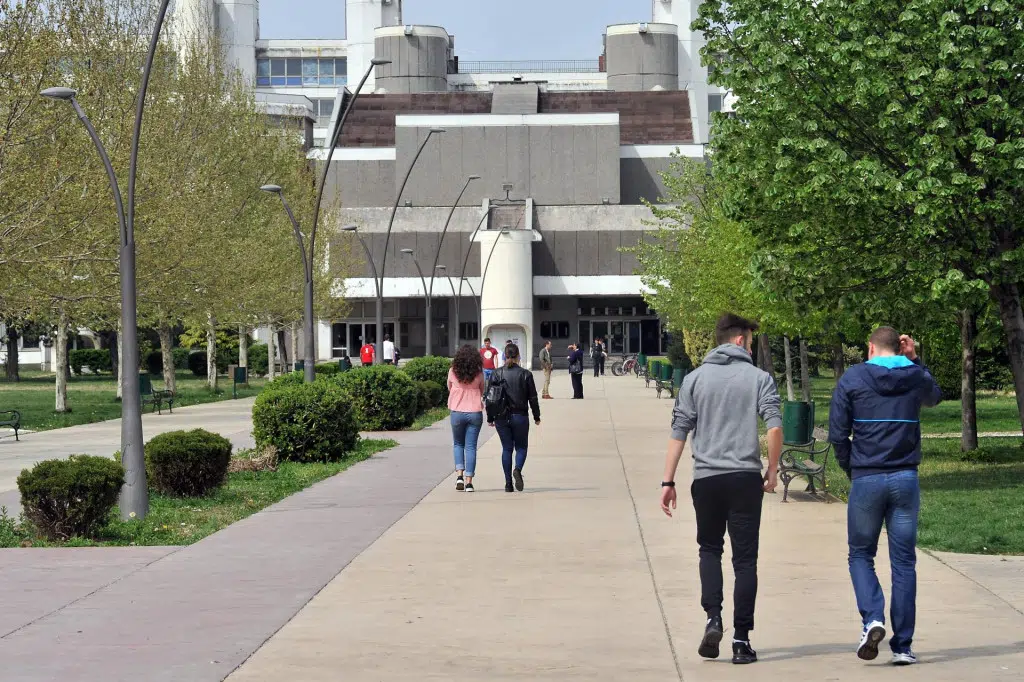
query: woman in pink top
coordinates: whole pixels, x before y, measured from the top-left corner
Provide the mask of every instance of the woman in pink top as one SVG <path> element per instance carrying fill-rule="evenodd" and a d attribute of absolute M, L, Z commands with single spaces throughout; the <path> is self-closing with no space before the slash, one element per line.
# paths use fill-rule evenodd
<path fill-rule="evenodd" d="M 483 422 L 483 395 L 485 388 L 482 359 L 479 352 L 471 345 L 463 345 L 456 354 L 447 379 L 449 393 L 448 406 L 451 412 L 450 421 L 452 430 L 455 465 L 457 475 L 456 490 L 471 492 L 475 490 L 472 482 L 475 472 L 478 441 Z"/>

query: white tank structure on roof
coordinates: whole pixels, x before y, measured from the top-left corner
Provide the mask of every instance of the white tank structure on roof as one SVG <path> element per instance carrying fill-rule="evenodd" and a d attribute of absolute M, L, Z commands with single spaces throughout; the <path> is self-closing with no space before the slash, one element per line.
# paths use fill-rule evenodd
<path fill-rule="evenodd" d="M 702 0 L 653 0 L 653 20 L 657 23 L 672 24 L 678 27 L 679 47 L 678 89 L 685 89 L 689 95 L 694 138 L 696 143 L 706 143 L 709 139 L 709 126 L 707 70 L 701 63 L 701 51 L 707 42 L 702 34 L 689 28 L 697 16 Z"/>
<path fill-rule="evenodd" d="M 375 71 L 375 90 L 394 94 L 406 94 L 426 92 L 444 92 L 448 90 L 447 80 L 448 64 L 451 53 L 451 38 L 444 28 L 432 26 L 392 26 L 375 29 L 375 57 L 390 60 L 390 64 L 378 66 Z"/>
<path fill-rule="evenodd" d="M 677 26 L 670 24 L 633 23 L 608 26 L 605 36 L 607 84 L 609 89 L 618 91 L 678 90 L 679 86 L 679 39 Z"/>
<path fill-rule="evenodd" d="M 402 25 L 402 0 L 346 0 L 346 35 L 348 51 L 348 71 L 355 83 L 366 71 L 375 55 L 375 30 L 382 27 L 392 27 Z M 363 90 L 368 93 L 373 92 L 378 88 L 375 82 L 375 75 L 372 71 Z"/>
<path fill-rule="evenodd" d="M 255 82 L 256 68 L 255 46 L 259 36 L 259 0 L 218 0 L 216 7 L 217 26 L 226 56 L 226 63 L 237 68 L 249 83 Z"/>

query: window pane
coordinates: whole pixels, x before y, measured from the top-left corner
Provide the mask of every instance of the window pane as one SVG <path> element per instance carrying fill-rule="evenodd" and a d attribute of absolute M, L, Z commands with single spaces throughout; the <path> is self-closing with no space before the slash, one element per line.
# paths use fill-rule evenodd
<path fill-rule="evenodd" d="M 319 59 L 319 76 L 333 76 L 335 73 L 335 59 Z"/>
<path fill-rule="evenodd" d="M 288 76 L 285 83 L 289 86 L 302 86 L 302 78 L 298 77 Z"/>
<path fill-rule="evenodd" d="M 319 77 L 318 74 L 318 64 L 316 59 L 302 59 L 302 79 L 304 85 L 317 85 Z"/>
<path fill-rule="evenodd" d="M 333 114 L 334 99 L 320 99 L 320 115 L 323 116 L 329 117 Z"/>
<path fill-rule="evenodd" d="M 271 81 L 271 85 L 278 86 L 282 86 L 286 84 L 286 78 L 283 76 L 274 76 L 270 79 Z"/>
<path fill-rule="evenodd" d="M 270 59 L 262 58 L 257 60 L 257 77 L 269 77 L 271 68 L 270 63 Z"/>
<path fill-rule="evenodd" d="M 284 59 L 271 59 L 271 76 L 285 76 L 285 71 L 286 63 Z"/>
<path fill-rule="evenodd" d="M 257 77 L 257 86 L 267 86 L 271 85 L 271 77 Z"/>
<path fill-rule="evenodd" d="M 549 339 L 552 337 L 551 330 L 551 323 L 547 321 L 542 321 L 540 325 L 540 335 L 542 339 Z"/>
<path fill-rule="evenodd" d="M 722 108 L 723 99 L 723 95 L 713 94 L 708 96 L 708 103 L 709 113 L 721 112 Z"/>
<path fill-rule="evenodd" d="M 302 73 L 302 60 L 298 58 L 290 58 L 286 60 L 287 64 L 287 76 L 297 76 L 301 77 Z"/>
<path fill-rule="evenodd" d="M 569 338 L 570 334 L 570 327 L 569 322 L 559 322 L 558 325 L 558 338 L 565 339 Z"/>
<path fill-rule="evenodd" d="M 338 58 L 334 60 L 335 62 L 335 70 L 334 72 L 336 76 L 347 76 L 347 58 Z"/>
<path fill-rule="evenodd" d="M 323 75 L 319 77 L 319 84 L 323 86 L 333 86 L 335 83 L 335 78 L 332 76 L 323 76 Z"/>

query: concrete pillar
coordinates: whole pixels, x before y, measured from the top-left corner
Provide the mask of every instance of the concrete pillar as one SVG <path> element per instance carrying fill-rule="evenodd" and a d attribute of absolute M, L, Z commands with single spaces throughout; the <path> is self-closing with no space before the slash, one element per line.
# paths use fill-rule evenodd
<path fill-rule="evenodd" d="M 701 65 L 700 52 L 706 42 L 702 33 L 690 29 L 690 25 L 697 17 L 702 0 L 654 0 L 653 21 L 659 23 L 674 24 L 678 27 L 679 43 L 679 89 L 685 90 L 689 93 L 691 117 L 695 144 L 708 143 L 708 103 L 707 68 Z"/>
<path fill-rule="evenodd" d="M 259 13 L 258 0 L 217 0 L 217 24 L 225 55 L 227 65 L 238 68 L 248 83 L 255 84 L 256 67 L 255 46 L 259 36 Z"/>
<path fill-rule="evenodd" d="M 402 25 L 402 5 L 401 0 L 346 0 L 346 29 L 348 69 L 349 77 L 353 83 L 357 83 L 369 66 L 375 55 L 375 30 L 380 27 Z M 364 87 L 364 92 L 369 93 L 375 91 L 375 76 L 372 72 Z"/>
<path fill-rule="evenodd" d="M 486 277 L 482 284 L 481 301 L 481 313 L 482 321 L 481 338 L 490 337 L 494 346 L 502 348 L 508 339 L 513 339 L 521 349 L 523 367 L 532 369 L 534 323 L 533 319 L 532 258 L 533 242 L 540 237 L 531 230 L 511 230 L 504 234 L 496 230 L 479 232 L 477 240 L 480 244 L 481 272 L 486 268 Z"/>

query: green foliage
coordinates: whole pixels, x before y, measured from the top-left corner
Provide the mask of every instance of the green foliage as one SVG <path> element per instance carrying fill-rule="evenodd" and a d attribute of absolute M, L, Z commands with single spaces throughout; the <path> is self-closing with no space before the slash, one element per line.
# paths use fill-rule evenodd
<path fill-rule="evenodd" d="M 82 375 L 83 369 L 87 369 L 91 372 L 95 374 L 102 372 L 112 372 L 112 362 L 109 350 L 97 349 L 78 349 L 69 351 L 69 363 L 73 372 L 77 375 Z"/>
<path fill-rule="evenodd" d="M 158 375 L 162 374 L 163 368 L 163 356 L 162 352 L 158 350 L 154 350 L 145 355 L 145 366 L 148 373 L 152 375 Z"/>
<path fill-rule="evenodd" d="M 269 370 L 268 348 L 267 344 L 258 343 L 251 346 L 248 351 L 248 367 L 251 373 L 262 375 L 266 375 Z"/>
<path fill-rule="evenodd" d="M 207 359 L 207 355 L 205 351 L 196 351 L 190 353 L 188 357 L 188 368 L 195 377 L 206 377 L 208 374 Z"/>
<path fill-rule="evenodd" d="M 124 478 L 124 471 L 120 464 L 111 459 L 84 455 L 74 455 L 65 460 L 48 460 L 38 463 L 31 469 L 23 470 L 17 480 L 24 515 L 38 533 L 49 540 L 66 540 L 72 537 L 90 537 L 109 515 L 117 500 Z"/>
<path fill-rule="evenodd" d="M 9 516 L 6 507 L 0 507 L 0 548 L 9 548 L 18 547 L 30 539 L 31 534 L 24 524 L 17 519 Z"/>
<path fill-rule="evenodd" d="M 418 393 L 418 412 L 422 413 L 434 408 L 440 406 L 446 401 L 442 387 L 435 382 L 431 381 L 416 381 Z"/>
<path fill-rule="evenodd" d="M 193 497 L 205 495 L 222 484 L 226 475 L 232 452 L 232 443 L 222 436 L 200 429 L 188 431 L 175 431 L 157 435 L 145 444 L 146 468 L 150 486 L 162 494 Z"/>
<path fill-rule="evenodd" d="M 291 384 L 273 382 L 256 399 L 253 409 L 253 434 L 258 446 L 276 446 L 280 459 L 302 462 L 337 461 L 355 448 L 359 440 L 360 426 L 351 396 L 334 382 L 326 379 L 320 379 L 311 384 Z"/>
<path fill-rule="evenodd" d="M 447 400 L 448 394 L 447 383 L 448 373 L 452 363 L 451 358 L 436 356 L 425 356 L 411 359 L 400 368 L 414 380 L 422 382 L 427 381 L 432 382 L 441 387 L 443 400 Z"/>
<path fill-rule="evenodd" d="M 332 376 L 337 374 L 340 372 L 340 368 L 337 362 L 329 362 L 325 363 L 321 363 L 314 366 L 314 371 L 315 375 Z"/>
<path fill-rule="evenodd" d="M 413 380 L 403 371 L 393 366 L 385 365 L 375 365 L 356 368 L 331 378 L 351 395 L 362 429 L 368 431 L 389 431 L 402 429 L 410 425 L 416 417 L 419 405 L 419 393 Z"/>
<path fill-rule="evenodd" d="M 189 360 L 190 354 L 190 350 L 182 347 L 177 347 L 172 349 L 172 356 L 175 369 L 177 370 L 190 368 Z"/>
<path fill-rule="evenodd" d="M 267 388 L 277 388 L 285 386 L 289 386 L 300 385 L 304 383 L 304 372 L 288 372 L 277 377 L 272 381 L 267 384 Z"/>
<path fill-rule="evenodd" d="M 686 351 L 685 344 L 682 335 L 678 334 L 673 334 L 667 351 L 667 355 L 670 362 L 674 368 L 680 368 L 688 371 L 692 370 L 694 366 L 689 356 Z"/>

